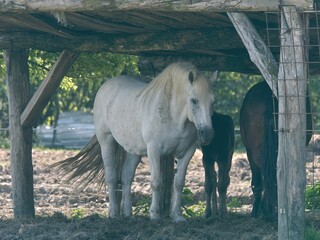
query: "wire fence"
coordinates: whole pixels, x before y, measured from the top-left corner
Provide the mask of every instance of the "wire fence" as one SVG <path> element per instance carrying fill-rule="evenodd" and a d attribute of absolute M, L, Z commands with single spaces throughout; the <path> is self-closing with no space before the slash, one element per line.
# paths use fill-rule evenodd
<path fill-rule="evenodd" d="M 311 105 L 311 109 L 309 113 L 307 110 L 307 115 L 311 115 L 313 123 L 312 138 L 306 148 L 306 176 L 307 180 L 306 193 L 306 202 L 307 208 L 315 210 L 320 210 L 320 105 L 318 104 L 320 99 L 320 13 L 319 9 L 314 11 L 304 12 L 299 13 L 302 18 L 303 22 L 308 23 L 305 27 L 304 38 L 305 36 L 305 46 L 300 46 L 294 42 L 295 49 L 296 48 L 302 47 L 308 53 L 307 62 L 307 92 L 306 97 L 310 99 Z M 279 12 L 268 12 L 265 14 L 266 30 L 266 40 L 267 45 L 280 65 L 293 64 L 290 62 L 285 62 L 285 59 L 280 62 L 281 56 L 281 42 L 280 42 L 283 31 L 281 28 L 281 14 L 292 14 L 289 12 L 284 13 L 283 10 Z M 298 112 L 291 112 L 289 116 L 293 117 L 302 116 L 300 111 Z M 303 67 L 303 62 L 297 60 L 295 63 L 296 68 L 300 68 Z M 290 79 L 286 81 L 292 81 L 292 86 L 300 86 L 296 79 Z M 300 96 L 294 96 L 299 102 L 304 96 Z M 275 111 L 276 121 L 279 114 L 284 114 Z M 289 97 L 285 96 L 281 96 L 285 98 L 285 101 L 289 101 Z M 292 29 L 292 31 L 300 31 L 300 29 Z M 310 133 L 306 127 L 306 135 Z M 280 36 L 280 38 L 272 37 L 275 36 Z"/>

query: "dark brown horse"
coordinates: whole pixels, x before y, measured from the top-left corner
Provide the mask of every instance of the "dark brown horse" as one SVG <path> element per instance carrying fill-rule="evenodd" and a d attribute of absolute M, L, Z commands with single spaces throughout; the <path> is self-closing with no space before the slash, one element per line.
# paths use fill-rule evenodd
<path fill-rule="evenodd" d="M 205 217 L 209 218 L 212 214 L 215 215 L 224 215 L 227 210 L 226 203 L 226 199 L 227 187 L 229 186 L 230 180 L 229 173 L 231 166 L 232 157 L 234 149 L 234 125 L 233 121 L 230 116 L 225 115 L 215 112 L 212 117 L 212 121 L 213 127 L 215 134 L 210 144 L 206 146 L 202 146 L 203 158 L 202 160 L 205 171 L 205 181 L 206 203 Z M 219 211 L 217 204 L 217 188 L 219 193 Z M 215 170 L 215 162 L 218 166 L 218 183 L 217 180 L 217 174 Z"/>
<path fill-rule="evenodd" d="M 277 179 L 276 175 L 277 155 L 278 146 L 277 121 L 278 106 L 278 102 L 276 98 L 272 96 L 272 92 L 267 83 L 264 81 L 253 86 L 246 95 L 243 102 L 240 113 L 240 129 L 241 137 L 247 152 L 248 161 L 249 161 L 252 174 L 252 178 L 251 185 L 254 197 L 252 212 L 252 217 L 256 218 L 260 216 L 268 220 L 272 220 L 276 218 L 277 214 Z M 311 136 L 312 122 L 311 115 L 307 113 L 307 143 L 309 143 Z M 307 97 L 307 112 L 310 112 L 310 99 Z"/>

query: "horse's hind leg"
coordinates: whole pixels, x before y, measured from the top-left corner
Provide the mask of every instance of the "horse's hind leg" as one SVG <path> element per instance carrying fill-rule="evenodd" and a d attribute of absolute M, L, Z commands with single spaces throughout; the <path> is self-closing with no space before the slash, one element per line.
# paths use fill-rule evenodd
<path fill-rule="evenodd" d="M 108 188 L 109 198 L 109 217 L 113 218 L 119 216 L 120 212 L 120 211 L 117 206 L 116 193 L 115 193 L 117 185 L 117 172 L 116 170 L 117 164 L 115 156 L 115 152 L 117 147 L 117 143 L 116 142 L 111 134 L 107 134 L 103 135 L 97 136 L 98 140 L 101 147 L 101 152 L 104 164 L 105 172 L 105 178 L 106 184 Z"/>
<path fill-rule="evenodd" d="M 203 147 L 203 156 L 202 160 L 205 172 L 205 184 L 206 202 L 205 217 L 208 218 L 212 215 L 212 209 L 215 215 L 217 212 L 216 189 L 216 173 L 214 167 L 214 162 L 212 156 L 206 152 L 206 151 Z"/>
<path fill-rule="evenodd" d="M 253 207 L 252 209 L 251 216 L 254 218 L 258 218 L 260 214 L 261 210 L 261 198 L 263 186 L 262 185 L 262 177 L 260 169 L 254 161 L 251 154 L 250 155 L 250 151 L 247 149 L 248 160 L 249 160 L 251 170 L 252 174 L 251 186 L 254 197 Z"/>
<path fill-rule="evenodd" d="M 127 153 L 127 156 L 123 166 L 122 173 L 122 213 L 124 217 L 131 217 L 132 215 L 132 208 L 131 189 L 131 185 L 134 178 L 136 169 L 138 165 L 140 162 L 140 156 Z"/>

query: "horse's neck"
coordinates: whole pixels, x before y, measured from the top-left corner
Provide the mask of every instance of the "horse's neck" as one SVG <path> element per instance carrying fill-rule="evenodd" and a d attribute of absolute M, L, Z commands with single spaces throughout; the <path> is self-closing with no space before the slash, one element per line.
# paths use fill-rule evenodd
<path fill-rule="evenodd" d="M 176 95 L 174 96 L 173 96 L 170 102 L 170 117 L 176 121 L 180 122 L 178 123 L 182 123 L 185 122 L 187 119 L 187 102 L 186 97 L 183 97 Z"/>
<path fill-rule="evenodd" d="M 146 114 L 145 110 L 149 111 L 149 114 L 163 118 L 169 119 L 169 121 L 175 125 L 178 125 L 179 128 L 184 126 L 187 120 L 187 108 L 186 106 L 187 102 L 186 97 L 187 90 L 182 88 L 184 86 L 175 86 L 173 82 L 167 82 L 166 84 L 160 83 L 153 83 L 145 88 L 142 93 L 139 97 L 141 106 L 141 114 Z"/>

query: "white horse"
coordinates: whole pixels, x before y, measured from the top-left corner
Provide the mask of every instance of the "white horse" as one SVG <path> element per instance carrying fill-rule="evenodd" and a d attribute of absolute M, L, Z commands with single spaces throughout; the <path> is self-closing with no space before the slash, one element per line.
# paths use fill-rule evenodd
<path fill-rule="evenodd" d="M 96 173 L 104 167 L 104 174 L 109 193 L 109 217 L 117 217 L 121 214 L 125 217 L 132 216 L 131 186 L 136 170 L 142 156 L 147 155 L 150 163 L 151 175 L 152 200 L 150 208 L 150 219 L 160 219 L 160 191 L 163 185 L 160 167 L 160 160 L 169 156 L 177 158 L 177 169 L 174 178 L 170 212 L 171 217 L 175 222 L 184 221 L 181 210 L 181 197 L 188 165 L 198 145 L 197 140 L 201 145 L 209 144 L 213 136 L 211 117 L 213 113 L 214 96 L 212 92 L 210 80 L 198 72 L 191 63 L 176 63 L 169 66 L 158 76 L 148 84 L 143 82 L 137 77 L 123 76 L 110 79 L 103 84 L 96 95 L 93 112 L 96 135 L 91 140 L 89 144 L 76 156 L 55 165 L 67 172 L 74 171 L 69 179 L 75 179 L 89 171 L 87 182 L 91 181 L 94 177 L 102 173 Z M 117 182 L 117 164 L 119 160 L 119 144 L 127 153 L 122 168 L 121 178 L 122 184 L 122 200 L 120 213 L 118 207 L 116 198 Z"/>
<path fill-rule="evenodd" d="M 98 141 L 101 147 L 101 152 L 105 169 L 105 179 L 109 193 L 109 217 L 117 217 L 118 213 L 115 193 L 117 183 L 116 170 L 116 159 L 115 155 L 117 144 L 121 145 L 127 153 L 127 157 L 123 165 L 122 174 L 122 215 L 128 217 L 132 215 L 131 186 L 137 165 L 144 154 L 149 158 L 151 173 L 152 203 L 150 209 L 150 219 L 159 219 L 160 191 L 163 184 L 160 172 L 160 160 L 166 156 L 173 156 L 178 160 L 176 173 L 174 178 L 172 201 L 170 214 L 175 222 L 184 221 L 181 210 L 181 197 L 188 164 L 196 149 L 198 139 L 201 144 L 209 144 L 213 135 L 211 119 L 213 112 L 214 97 L 209 79 L 199 73 L 191 63 L 177 63 L 169 66 L 158 76 L 148 84 L 144 83 L 135 77 L 126 76 L 116 77 L 105 82 L 98 91 L 94 104 L 94 122 Z"/>

